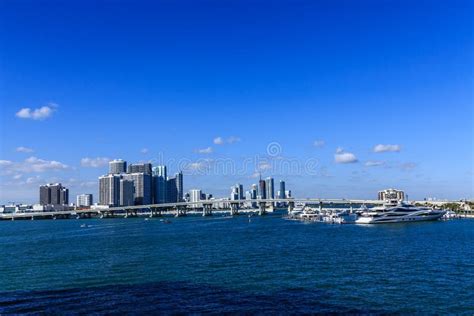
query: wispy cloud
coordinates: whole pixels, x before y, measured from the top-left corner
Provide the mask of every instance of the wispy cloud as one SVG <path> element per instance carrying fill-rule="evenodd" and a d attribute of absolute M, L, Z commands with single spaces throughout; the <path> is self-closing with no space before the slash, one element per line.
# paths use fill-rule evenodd
<path fill-rule="evenodd" d="M 213 143 L 217 145 L 222 145 L 224 144 L 224 140 L 223 138 L 219 136 L 219 137 L 214 138 Z"/>
<path fill-rule="evenodd" d="M 373 151 L 377 153 L 388 152 L 400 152 L 401 148 L 401 146 L 400 145 L 392 144 L 379 144 L 375 146 L 374 145 Z"/>
<path fill-rule="evenodd" d="M 401 170 L 406 171 L 410 171 L 417 167 L 417 164 L 412 162 L 404 162 L 406 163 L 401 163 L 399 166 Z"/>
<path fill-rule="evenodd" d="M 147 148 L 143 148 L 139 151 L 143 154 L 147 154 L 149 151 L 149 149 Z"/>
<path fill-rule="evenodd" d="M 325 141 L 323 140 L 315 140 L 313 143 L 314 147 L 315 147 L 319 148 L 324 146 L 325 145 Z"/>
<path fill-rule="evenodd" d="M 21 146 L 16 148 L 16 152 L 27 153 L 31 153 L 35 151 L 31 148 Z"/>
<path fill-rule="evenodd" d="M 229 144 L 233 144 L 241 141 L 241 138 L 236 136 L 229 136 L 231 137 L 227 138 L 227 143 Z"/>
<path fill-rule="evenodd" d="M 205 148 L 196 150 L 197 153 L 204 154 L 211 154 L 213 152 L 213 148 L 212 147 L 209 147 Z"/>
<path fill-rule="evenodd" d="M 81 166 L 84 167 L 97 168 L 106 166 L 111 159 L 110 159 L 106 157 L 102 157 L 90 158 L 86 157 L 81 159 Z"/>
<path fill-rule="evenodd" d="M 22 162 L 16 162 L 5 160 L 0 160 L 0 168 L 1 174 L 5 174 L 28 173 L 39 173 L 49 171 L 54 171 L 67 169 L 70 167 L 63 163 L 53 160 L 47 160 L 41 159 L 33 156 L 26 159 Z"/>
<path fill-rule="evenodd" d="M 386 164 L 385 163 L 384 161 L 367 161 L 366 163 L 365 161 L 365 166 L 370 167 L 382 166 Z"/>
<path fill-rule="evenodd" d="M 214 137 L 213 143 L 217 145 L 232 144 L 236 143 L 241 141 L 241 138 L 236 136 L 231 136 L 227 138 L 226 139 L 220 136 L 219 136 L 215 138 Z"/>
<path fill-rule="evenodd" d="M 48 103 L 50 104 L 35 109 L 27 108 L 23 108 L 18 111 L 15 115 L 19 118 L 23 119 L 42 120 L 46 119 L 52 116 L 56 109 L 57 105 L 53 103 Z"/>
<path fill-rule="evenodd" d="M 358 160 L 356 156 L 352 153 L 348 152 L 345 152 L 343 148 L 338 148 L 334 156 L 335 160 L 336 163 L 340 163 L 344 164 L 349 163 L 356 163 Z"/>

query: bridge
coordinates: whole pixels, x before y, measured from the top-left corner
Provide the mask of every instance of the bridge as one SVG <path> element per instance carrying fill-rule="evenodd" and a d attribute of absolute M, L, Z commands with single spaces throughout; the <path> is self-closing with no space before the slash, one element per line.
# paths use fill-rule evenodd
<path fill-rule="evenodd" d="M 123 206 L 109 207 L 105 206 L 101 207 L 84 209 L 75 209 L 60 211 L 43 211 L 0 214 L 0 220 L 31 219 L 47 218 L 52 219 L 75 218 L 86 218 L 97 217 L 101 218 L 114 217 L 130 217 L 145 216 L 152 217 L 165 215 L 172 215 L 176 217 L 184 216 L 189 213 L 198 214 L 202 214 L 202 216 L 211 216 L 215 212 L 227 213 L 233 216 L 243 213 L 252 213 L 260 215 L 264 215 L 277 209 L 287 208 L 288 212 L 291 212 L 297 204 L 308 205 L 319 208 L 321 210 L 329 208 L 333 209 L 338 205 L 342 205 L 342 208 L 353 210 L 363 205 L 371 206 L 383 204 L 386 201 L 376 200 L 336 199 L 287 198 L 283 199 L 277 198 L 272 199 L 248 199 L 238 200 L 220 199 L 204 200 L 189 202 L 166 203 L 145 205 Z M 425 204 L 431 202 L 425 201 L 414 201 L 418 204 Z M 464 213 L 474 215 L 474 211 L 470 210 Z"/>

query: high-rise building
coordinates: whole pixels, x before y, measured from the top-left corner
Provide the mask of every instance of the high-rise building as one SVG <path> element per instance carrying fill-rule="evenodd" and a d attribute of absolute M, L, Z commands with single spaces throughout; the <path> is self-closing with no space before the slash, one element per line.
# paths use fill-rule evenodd
<path fill-rule="evenodd" d="M 51 203 L 51 191 L 48 185 L 41 185 L 40 188 L 40 199 L 39 204 L 44 205 L 52 204 Z"/>
<path fill-rule="evenodd" d="M 258 188 L 257 184 L 252 184 L 251 189 L 251 199 L 257 199 L 258 192 Z"/>
<path fill-rule="evenodd" d="M 127 172 L 130 173 L 144 173 L 150 175 L 152 175 L 152 164 L 150 163 L 141 163 L 137 164 L 132 164 L 128 165 Z"/>
<path fill-rule="evenodd" d="M 123 179 L 133 181 L 134 189 L 134 205 L 147 205 L 152 203 L 152 182 L 151 175 L 141 172 L 131 173 L 123 174 L 122 177 Z"/>
<path fill-rule="evenodd" d="M 259 182 L 259 198 L 262 199 L 266 199 L 267 197 L 266 193 L 267 193 L 266 187 L 266 183 L 265 180 L 260 179 Z"/>
<path fill-rule="evenodd" d="M 81 207 L 88 207 L 92 205 L 93 203 L 93 195 L 91 194 L 81 194 L 76 196 L 76 206 Z"/>
<path fill-rule="evenodd" d="M 281 180 L 280 181 L 279 192 L 279 196 L 277 196 L 281 199 L 285 199 L 285 194 L 286 188 L 285 181 Z"/>
<path fill-rule="evenodd" d="M 181 171 L 175 174 L 176 182 L 177 198 L 177 202 L 182 202 L 184 199 L 183 180 L 183 174 Z"/>
<path fill-rule="evenodd" d="M 120 179 L 120 206 L 131 206 L 135 204 L 134 191 L 135 190 L 134 183 L 132 180 Z"/>
<path fill-rule="evenodd" d="M 238 190 L 239 190 L 238 186 L 232 186 L 231 189 L 230 200 L 234 201 L 239 199 L 239 194 Z"/>
<path fill-rule="evenodd" d="M 275 198 L 274 193 L 274 179 L 271 177 L 267 177 L 265 183 L 266 181 L 266 198 L 269 199 L 273 199 Z"/>
<path fill-rule="evenodd" d="M 110 174 L 104 175 L 99 177 L 99 205 L 117 206 L 121 205 L 120 204 L 120 182 L 121 176 L 117 174 Z"/>
<path fill-rule="evenodd" d="M 121 159 L 116 159 L 109 162 L 109 174 L 118 174 L 125 173 L 127 169 L 127 162 Z"/>
<path fill-rule="evenodd" d="M 190 197 L 190 202 L 196 202 L 201 201 L 202 197 L 202 191 L 198 189 L 193 189 L 189 191 Z"/>
<path fill-rule="evenodd" d="M 54 184 L 49 184 L 40 186 L 40 205 L 69 205 L 69 190 L 61 185 L 61 183 L 56 183 Z"/>
<path fill-rule="evenodd" d="M 152 171 L 153 175 L 153 203 L 155 204 L 166 203 L 167 201 L 167 170 L 166 166 L 155 166 L 157 167 L 153 167 Z"/>
<path fill-rule="evenodd" d="M 166 182 L 167 194 L 167 202 L 169 203 L 173 203 L 178 202 L 178 197 L 177 182 L 175 177 L 171 177 L 173 178 L 168 178 Z"/>

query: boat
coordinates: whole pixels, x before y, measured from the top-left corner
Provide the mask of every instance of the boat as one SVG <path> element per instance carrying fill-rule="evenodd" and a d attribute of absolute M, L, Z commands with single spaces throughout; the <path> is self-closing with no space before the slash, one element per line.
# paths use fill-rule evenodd
<path fill-rule="evenodd" d="M 442 218 L 446 212 L 445 210 L 440 210 L 424 207 L 418 207 L 404 202 L 394 201 L 389 201 L 382 206 L 365 209 L 360 211 L 356 220 L 355 221 L 356 224 L 368 224 L 391 223 L 415 222 L 418 221 L 433 221 Z"/>

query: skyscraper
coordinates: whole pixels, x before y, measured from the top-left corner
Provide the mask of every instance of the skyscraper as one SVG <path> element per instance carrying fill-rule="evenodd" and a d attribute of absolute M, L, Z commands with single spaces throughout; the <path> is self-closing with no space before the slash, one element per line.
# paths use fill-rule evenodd
<path fill-rule="evenodd" d="M 251 192 L 251 198 L 252 200 L 256 200 L 258 195 L 258 186 L 257 184 L 253 184 L 251 188 L 250 194 Z M 251 205 L 251 207 L 255 208 L 257 205 L 257 203 L 256 202 L 252 202 Z"/>
<path fill-rule="evenodd" d="M 166 166 L 157 166 L 152 169 L 153 175 L 153 203 L 158 204 L 167 202 L 167 170 Z"/>
<path fill-rule="evenodd" d="M 285 189 L 286 191 L 285 185 L 285 181 L 281 180 L 280 180 L 279 197 L 281 199 L 285 199 Z"/>
<path fill-rule="evenodd" d="M 175 174 L 176 181 L 177 197 L 177 202 L 181 202 L 184 200 L 183 179 L 183 174 L 181 171 Z"/>
<path fill-rule="evenodd" d="M 137 164 L 130 164 L 127 169 L 127 172 L 130 173 L 146 173 L 144 174 L 152 175 L 152 164 L 150 163 L 141 163 Z"/>
<path fill-rule="evenodd" d="M 104 175 L 99 177 L 99 205 L 117 206 L 121 205 L 120 204 L 120 182 L 121 176 L 117 174 L 110 174 Z"/>
<path fill-rule="evenodd" d="M 261 199 L 265 199 L 267 198 L 266 193 L 267 193 L 266 186 L 266 182 L 264 180 L 260 179 L 259 182 L 259 198 Z"/>
<path fill-rule="evenodd" d="M 238 191 L 239 189 L 237 185 L 233 186 L 231 188 L 230 200 L 234 201 L 239 199 L 239 193 Z"/>
<path fill-rule="evenodd" d="M 120 206 L 130 206 L 134 205 L 135 201 L 134 196 L 134 182 L 131 180 L 121 179 L 120 182 Z"/>
<path fill-rule="evenodd" d="M 127 168 L 126 169 L 127 164 L 126 161 L 125 161 L 121 159 L 116 159 L 109 162 L 109 174 L 116 174 L 125 173 Z"/>
<path fill-rule="evenodd" d="M 267 179 L 266 177 L 266 198 L 269 199 L 274 199 L 274 180 L 272 177 L 268 177 Z"/>
<path fill-rule="evenodd" d="M 49 184 L 40 186 L 40 205 L 69 205 L 69 191 L 67 188 L 63 187 L 61 183 L 57 183 L 53 184 Z"/>
<path fill-rule="evenodd" d="M 44 205 L 52 204 L 51 203 L 51 191 L 48 185 L 41 185 L 40 188 L 40 199 L 39 204 Z"/>
<path fill-rule="evenodd" d="M 131 173 L 123 174 L 122 177 L 123 179 L 133 181 L 134 189 L 134 205 L 147 205 L 152 203 L 152 182 L 151 175 L 141 172 Z"/>
<path fill-rule="evenodd" d="M 167 194 L 167 202 L 169 203 L 173 203 L 177 202 L 178 197 L 177 182 L 175 177 L 171 178 L 168 178 L 166 182 Z"/>

